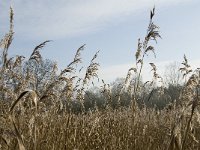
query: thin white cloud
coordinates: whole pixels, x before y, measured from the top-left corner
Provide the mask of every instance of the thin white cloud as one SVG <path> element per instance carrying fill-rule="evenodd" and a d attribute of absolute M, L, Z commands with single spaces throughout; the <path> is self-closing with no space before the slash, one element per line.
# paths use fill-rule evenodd
<path fill-rule="evenodd" d="M 120 65 L 114 65 L 101 68 L 100 69 L 98 73 L 100 79 L 104 79 L 107 83 L 111 82 L 117 78 L 123 77 L 125 78 L 129 69 L 130 69 L 133 64 L 122 64 Z"/>
<path fill-rule="evenodd" d="M 109 83 L 113 81 L 117 78 L 125 78 L 127 74 L 128 70 L 129 69 L 135 65 L 133 64 L 122 64 L 120 65 L 116 65 L 110 66 L 103 68 L 100 69 L 99 74 L 100 79 L 103 79 L 107 82 L 105 83 Z M 143 68 L 142 73 L 142 77 L 144 81 L 151 81 L 153 77 L 153 73 L 151 71 L 152 68 L 151 67 L 148 63 L 146 63 Z M 158 74 L 162 77 L 164 77 L 165 70 L 168 65 L 174 62 L 170 60 L 168 61 L 155 62 L 156 67 L 157 65 L 157 70 Z M 190 64 L 192 69 L 194 70 L 198 68 L 200 68 L 200 60 L 189 60 L 189 64 Z M 179 63 L 181 63 L 180 61 Z"/>
<path fill-rule="evenodd" d="M 117 78 L 125 78 L 129 69 L 134 66 L 136 65 L 132 64 L 122 64 L 120 65 L 116 65 L 110 66 L 100 69 L 99 73 L 99 77 L 103 79 L 108 83 L 111 82 Z M 145 63 L 142 72 L 142 77 L 144 81 L 151 80 L 152 78 L 151 66 L 147 63 Z M 155 63 L 158 69 L 158 73 L 161 74 L 163 74 L 165 66 L 171 62 L 169 61 L 164 61 L 166 62 L 161 62 Z"/>
<path fill-rule="evenodd" d="M 16 0 L 12 2 L 15 13 L 15 28 L 16 34 L 20 35 L 26 38 L 39 38 L 50 39 L 69 37 L 87 33 L 97 31 L 106 26 L 111 24 L 118 23 L 124 18 L 132 14 L 134 14 L 139 10 L 143 10 L 151 7 L 155 4 L 159 7 L 163 5 L 170 5 L 177 4 L 184 1 L 190 1 L 188 0 L 130 0 L 61 0 L 57 1 L 47 0 L 36 0 L 32 1 L 22 0 Z M 11 2 L 6 1 L 2 1 L 0 5 L 0 10 L 4 13 L 0 13 L 0 19 L 7 23 L 8 11 Z M 2 23 L 2 27 L 0 28 L 1 33 L 5 29 L 6 23 Z"/>

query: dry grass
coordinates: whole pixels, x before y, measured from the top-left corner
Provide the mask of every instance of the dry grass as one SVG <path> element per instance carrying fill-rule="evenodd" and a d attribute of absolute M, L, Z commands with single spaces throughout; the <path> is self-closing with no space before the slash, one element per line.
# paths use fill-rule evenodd
<path fill-rule="evenodd" d="M 40 51 L 49 41 L 46 41 L 36 46 L 28 61 L 24 56 L 8 57 L 8 51 L 14 34 L 13 27 L 13 11 L 11 7 L 10 12 L 10 30 L 1 41 L 0 45 L 2 50 L 2 59 L 0 69 L 0 142 L 0 149 L 18 149 L 23 150 L 28 149 L 53 149 L 57 150 L 64 149 L 115 149 L 161 150 L 167 149 L 171 150 L 196 149 L 200 149 L 200 114 L 198 106 L 199 100 L 198 87 L 199 89 L 199 70 L 192 71 L 186 56 L 184 56 L 183 67 L 179 69 L 183 72 L 185 83 L 178 100 L 180 103 L 175 100 L 170 105 L 170 109 L 166 108 L 159 110 L 145 106 L 139 107 L 138 102 L 143 100 L 143 91 L 145 86 L 152 89 L 149 93 L 149 100 L 156 87 L 162 96 L 163 84 L 159 88 L 155 86 L 158 80 L 162 82 L 162 78 L 157 73 L 157 69 L 155 64 L 151 62 L 153 77 L 153 81 L 148 81 L 141 86 L 140 82 L 145 56 L 150 52 L 156 53 L 151 41 L 152 40 L 157 42 L 157 38 L 160 38 L 158 26 L 154 24 L 153 20 L 155 13 L 155 8 L 151 11 L 149 24 L 146 35 L 143 41 L 138 40 L 138 47 L 135 55 L 136 61 L 135 66 L 129 69 L 123 85 L 121 85 L 118 94 L 113 97 L 110 85 L 106 83 L 102 79 L 101 94 L 102 98 L 106 101 L 103 109 L 100 110 L 96 103 L 94 110 L 86 111 L 84 103 L 87 88 L 94 78 L 98 78 L 98 69 L 99 65 L 96 61 L 98 51 L 93 57 L 82 79 L 75 75 L 83 69 L 78 67 L 82 63 L 81 56 L 81 51 L 85 49 L 85 45 L 81 46 L 77 51 L 73 60 L 67 67 L 58 74 L 56 63 L 50 64 L 50 69 L 48 73 L 43 67 L 43 60 Z M 127 93 L 131 100 L 131 106 L 124 108 L 119 105 L 123 100 L 122 96 L 124 91 Z M 81 111 L 77 114 L 72 111 L 72 102 L 79 102 Z M 117 109 L 113 109 L 111 105 L 112 101 L 117 97 Z M 38 71 L 42 78 L 37 77 Z"/>

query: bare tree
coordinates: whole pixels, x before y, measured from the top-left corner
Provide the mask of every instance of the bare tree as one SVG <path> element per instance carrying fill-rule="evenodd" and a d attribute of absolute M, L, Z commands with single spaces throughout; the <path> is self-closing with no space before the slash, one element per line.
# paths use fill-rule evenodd
<path fill-rule="evenodd" d="M 174 62 L 170 63 L 170 64 L 166 66 L 164 76 L 164 82 L 166 85 L 167 86 L 171 85 L 176 86 L 181 85 L 182 83 L 182 75 L 180 71 L 179 72 L 180 65 L 181 64 L 177 62 Z"/>

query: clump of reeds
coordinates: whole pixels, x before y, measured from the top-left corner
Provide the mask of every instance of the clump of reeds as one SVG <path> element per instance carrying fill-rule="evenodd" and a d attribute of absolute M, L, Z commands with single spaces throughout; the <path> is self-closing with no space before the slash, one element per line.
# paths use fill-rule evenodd
<path fill-rule="evenodd" d="M 74 57 L 67 67 L 58 73 L 57 63 L 50 63 L 50 72 L 44 70 L 45 62 L 42 57 L 40 51 L 50 40 L 45 41 L 35 47 L 30 57 L 27 59 L 23 56 L 18 56 L 9 58 L 8 51 L 14 35 L 13 26 L 13 9 L 10 7 L 10 27 L 9 31 L 0 42 L 2 51 L 0 69 L 0 149 L 18 149 L 22 150 L 29 149 L 107 149 L 182 149 L 199 149 L 200 145 L 199 110 L 198 106 L 199 100 L 199 69 L 192 72 L 186 56 L 184 56 L 183 67 L 179 69 L 182 71 L 185 82 L 178 100 L 170 105 L 174 106 L 170 109 L 166 108 L 161 110 L 154 108 L 149 108 L 145 105 L 145 101 L 149 102 L 153 100 L 154 96 L 165 95 L 165 90 L 163 86 L 159 87 L 156 84 L 158 80 L 162 82 L 162 78 L 157 72 L 157 68 L 155 64 L 151 62 L 150 65 L 152 67 L 153 77 L 152 81 L 148 81 L 143 84 L 141 81 L 141 76 L 145 58 L 148 53 L 152 51 L 155 56 L 155 50 L 150 41 L 152 40 L 157 42 L 157 39 L 161 37 L 159 33 L 159 27 L 153 23 L 153 19 L 155 15 L 155 7 L 150 13 L 150 20 L 144 40 L 138 40 L 137 49 L 135 55 L 136 62 L 134 66 L 128 70 L 127 76 L 120 85 L 116 95 L 113 95 L 111 85 L 106 83 L 102 80 L 102 85 L 100 89 L 99 97 L 105 101 L 104 106 L 101 111 L 95 102 L 95 111 L 86 111 L 84 103 L 87 95 L 92 102 L 94 100 L 87 94 L 87 90 L 94 77 L 98 78 L 99 63 L 96 62 L 98 51 L 93 57 L 85 71 L 84 78 L 76 76 L 83 69 L 78 67 L 82 63 L 81 52 L 85 49 L 85 44 L 78 48 Z M 128 95 L 132 103 L 127 107 L 120 107 L 120 103 L 124 101 L 123 96 L 124 91 Z M 44 73 L 40 79 L 37 73 L 39 67 Z M 112 104 L 117 97 L 117 107 L 113 109 Z M 74 113 L 74 109 L 79 109 L 79 113 Z M 146 96 L 144 90 L 148 91 Z M 138 107 L 142 102 L 142 106 Z"/>

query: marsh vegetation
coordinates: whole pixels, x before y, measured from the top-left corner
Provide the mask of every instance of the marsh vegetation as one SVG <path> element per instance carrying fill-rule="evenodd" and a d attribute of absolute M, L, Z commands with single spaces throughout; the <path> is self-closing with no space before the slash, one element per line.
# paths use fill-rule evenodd
<path fill-rule="evenodd" d="M 128 149 L 148 150 L 165 149 L 174 150 L 193 149 L 200 149 L 200 126 L 199 97 L 199 68 L 193 71 L 190 66 L 189 62 L 185 56 L 180 68 L 176 66 L 170 66 L 176 72 L 173 74 L 166 74 L 167 78 L 161 77 L 157 72 L 156 64 L 152 62 L 148 64 L 152 69 L 152 81 L 142 81 L 141 74 L 147 54 L 151 53 L 156 54 L 156 51 L 153 45 L 161 38 L 158 27 L 153 20 L 155 16 L 155 9 L 151 10 L 149 24 L 147 28 L 147 32 L 144 38 L 138 40 L 135 56 L 135 63 L 127 72 L 127 76 L 117 80 L 111 84 L 105 83 L 104 79 L 99 79 L 98 74 L 99 64 L 96 59 L 99 52 L 94 55 L 85 70 L 84 77 L 80 78 L 77 74 L 83 72 L 81 64 L 82 63 L 81 52 L 86 48 L 83 44 L 76 52 L 74 57 L 68 65 L 62 71 L 58 71 L 57 64 L 51 60 L 43 59 L 39 51 L 51 41 L 45 41 L 34 48 L 30 57 L 19 56 L 9 57 L 9 50 L 14 34 L 14 27 L 13 22 L 14 14 L 12 8 L 10 10 L 10 30 L 2 39 L 0 43 L 1 48 L 0 77 L 0 150 L 12 149 L 29 150 L 33 149 L 37 150 L 52 149 L 58 150 L 63 149 L 119 149 L 123 150 Z M 101 86 L 90 89 L 94 79 L 98 79 Z"/>

